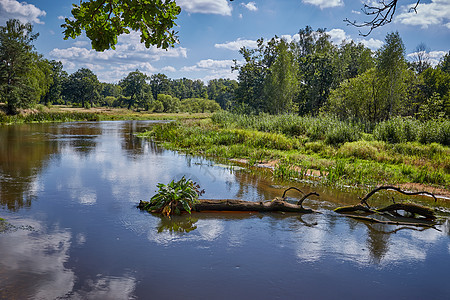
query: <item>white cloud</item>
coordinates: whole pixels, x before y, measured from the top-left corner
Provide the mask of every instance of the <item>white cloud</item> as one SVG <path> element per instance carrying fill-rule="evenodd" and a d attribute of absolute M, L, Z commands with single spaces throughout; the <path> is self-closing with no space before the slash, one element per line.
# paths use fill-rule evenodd
<path fill-rule="evenodd" d="M 119 41 L 116 46 L 116 50 L 107 50 L 103 52 L 98 52 L 81 46 L 86 42 L 82 40 L 74 42 L 76 46 L 64 49 L 55 48 L 49 54 L 52 59 L 61 61 L 68 71 L 73 72 L 80 68 L 85 67 L 95 71 L 101 81 L 115 82 L 127 75 L 130 72 L 138 69 L 145 73 L 146 72 L 152 73 L 158 71 L 151 63 L 167 57 L 174 58 L 187 58 L 187 49 L 182 47 L 172 48 L 165 50 L 154 47 L 146 48 L 140 41 L 139 34 L 135 32 L 131 34 L 119 37 Z"/>
<path fill-rule="evenodd" d="M 24 23 L 30 22 L 31 23 L 43 24 L 39 17 L 45 17 L 46 13 L 45 11 L 41 10 L 34 5 L 33 4 L 29 4 L 25 2 L 19 2 L 15 0 L 0 0 L 0 23 L 3 23 L 10 19 L 18 19 Z"/>
<path fill-rule="evenodd" d="M 208 74 L 204 78 L 200 79 L 205 82 L 209 80 L 219 78 L 226 78 L 235 79 L 237 78 L 237 74 L 231 72 L 231 68 L 234 64 L 234 60 L 217 60 L 208 59 L 199 61 L 196 65 L 184 67 L 180 71 L 187 72 L 205 72 Z"/>
<path fill-rule="evenodd" d="M 189 13 L 217 14 L 227 16 L 231 16 L 232 8 L 231 4 L 226 0 L 180 0 L 176 2 L 181 8 Z"/>
<path fill-rule="evenodd" d="M 354 14 L 359 14 L 357 15 L 361 14 L 361 11 L 357 11 L 353 10 L 351 12 Z"/>
<path fill-rule="evenodd" d="M 342 45 L 340 44 L 344 41 L 350 41 L 352 40 L 350 36 L 346 34 L 346 33 L 344 30 L 340 29 L 333 29 L 331 30 L 326 32 L 330 37 L 331 42 L 332 42 L 337 45 Z"/>
<path fill-rule="evenodd" d="M 161 68 L 161 71 L 166 72 L 172 72 L 172 73 L 176 72 L 176 69 L 174 67 L 170 66 L 166 66 L 166 67 Z"/>
<path fill-rule="evenodd" d="M 450 29 L 450 0 L 432 0 L 431 3 L 420 3 L 417 8 L 417 13 L 411 11 L 411 7 L 415 4 L 406 5 L 401 7 L 401 13 L 396 17 L 395 21 L 407 25 L 413 25 L 420 26 L 423 28 L 427 28 L 431 25 L 443 25 Z"/>
<path fill-rule="evenodd" d="M 343 6 L 344 4 L 343 0 L 302 0 L 303 3 L 319 6 L 321 9 L 326 8 L 334 7 Z"/>
<path fill-rule="evenodd" d="M 368 48 L 372 50 L 376 50 L 380 48 L 384 43 L 383 41 L 376 39 L 371 38 L 368 40 L 363 39 L 358 41 L 360 43 L 361 43 Z"/>
<path fill-rule="evenodd" d="M 252 48 L 256 48 L 257 46 L 257 41 L 253 40 L 246 40 L 238 38 L 236 41 L 229 42 L 221 44 L 215 44 L 215 48 L 221 48 L 236 51 L 242 48 L 243 47 Z"/>
<path fill-rule="evenodd" d="M 427 54 L 428 58 L 428 62 L 433 66 L 436 66 L 439 62 L 442 57 L 448 52 L 445 51 L 432 51 L 424 53 Z M 414 52 L 409 54 L 406 56 L 414 60 L 414 57 L 420 52 Z M 425 51 L 420 51 L 423 52 Z M 423 57 L 423 54 L 422 55 Z"/>
<path fill-rule="evenodd" d="M 246 4 L 244 3 L 240 4 L 249 10 L 252 11 L 256 11 L 259 9 L 256 7 L 256 3 L 254 2 L 250 2 Z"/>

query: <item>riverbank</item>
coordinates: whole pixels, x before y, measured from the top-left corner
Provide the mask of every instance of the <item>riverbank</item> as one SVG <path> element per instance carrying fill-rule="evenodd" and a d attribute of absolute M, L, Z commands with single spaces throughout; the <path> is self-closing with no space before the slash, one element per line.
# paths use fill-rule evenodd
<path fill-rule="evenodd" d="M 357 137 L 353 141 L 329 142 L 326 136 L 314 138 L 307 134 L 286 134 L 279 130 L 257 130 L 224 120 L 224 116 L 216 115 L 211 118 L 199 120 L 184 120 L 155 126 L 153 130 L 140 135 L 160 142 L 166 148 L 196 155 L 227 159 L 235 163 L 253 167 L 260 167 L 271 170 L 275 178 L 297 181 L 317 181 L 329 185 L 364 187 L 384 184 L 395 185 L 411 190 L 426 190 L 450 198 L 450 148 L 437 143 L 424 144 L 413 142 L 391 143 L 374 139 L 374 134 L 362 133 L 354 133 Z M 319 120 L 310 120 L 317 128 Z M 276 117 L 270 117 L 272 122 L 277 122 Z M 331 128 L 344 125 L 334 124 Z M 339 134 L 335 139 L 342 138 Z M 228 114 L 227 118 L 234 118 Z M 291 122 L 298 122 L 297 118 Z M 289 124 L 292 128 L 296 124 Z"/>
<path fill-rule="evenodd" d="M 138 112 L 121 108 L 97 107 L 88 109 L 61 105 L 56 105 L 49 107 L 41 106 L 37 109 L 22 110 L 19 114 L 11 116 L 5 114 L 0 111 L 0 124 L 36 123 L 51 122 L 87 121 L 123 120 L 167 120 L 190 119 L 203 119 L 211 116 L 211 113 L 150 113 L 146 111 Z"/>

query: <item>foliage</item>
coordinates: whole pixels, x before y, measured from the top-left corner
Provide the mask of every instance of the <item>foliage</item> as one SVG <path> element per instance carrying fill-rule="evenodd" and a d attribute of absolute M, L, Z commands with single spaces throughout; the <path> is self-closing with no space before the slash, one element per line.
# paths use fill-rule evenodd
<path fill-rule="evenodd" d="M 189 99 L 185 99 L 181 100 L 180 107 L 180 111 L 185 112 L 196 113 L 215 112 L 219 110 L 220 110 L 220 106 L 216 101 L 207 99 L 199 98 L 187 98 Z"/>
<path fill-rule="evenodd" d="M 48 62 L 42 59 L 42 56 L 34 52 L 32 43 L 38 36 L 38 34 L 34 34 L 32 25 L 28 23 L 23 25 L 19 20 L 11 19 L 6 22 L 6 26 L 0 26 L 0 99 L 7 104 L 7 110 L 9 114 L 16 114 L 22 108 L 29 108 L 39 101 L 40 97 L 48 91 L 48 87 L 51 83 L 51 71 Z"/>
<path fill-rule="evenodd" d="M 153 196 L 148 204 L 143 208 L 149 211 L 153 211 L 161 213 L 164 215 L 168 216 L 175 213 L 181 214 L 177 204 L 181 204 L 184 210 L 190 213 L 193 206 L 197 202 L 200 195 L 204 193 L 204 190 L 200 191 L 200 186 L 190 179 L 186 179 L 184 176 L 178 181 L 173 180 L 167 185 L 161 183 L 157 184 L 158 190 L 157 194 Z"/>
<path fill-rule="evenodd" d="M 62 92 L 65 98 L 73 103 L 78 103 L 82 105 L 80 106 L 85 108 L 92 107 L 99 99 L 99 92 L 101 87 L 97 77 L 92 71 L 86 68 L 82 68 L 73 73 L 72 73 L 64 84 Z"/>
<path fill-rule="evenodd" d="M 150 87 L 146 81 L 149 77 L 138 70 L 130 73 L 123 79 L 119 82 L 119 86 L 121 86 L 123 93 L 127 97 L 128 107 L 126 108 L 130 109 L 136 104 L 141 107 L 144 107 L 147 111 L 149 108 L 149 106 L 153 99 Z"/>
<path fill-rule="evenodd" d="M 158 101 L 162 104 L 163 108 L 162 112 L 168 113 L 179 112 L 181 103 L 179 99 L 175 97 L 173 97 L 169 95 L 162 94 L 158 94 L 157 97 L 157 101 Z"/>
<path fill-rule="evenodd" d="M 175 21 L 181 10 L 174 0 L 142 0 L 138 1 L 120 0 L 93 0 L 89 1 L 80 1 L 79 5 L 73 4 L 72 14 L 74 18 L 66 18 L 63 26 L 65 39 L 79 37 L 84 30 L 87 37 L 91 40 L 92 48 L 98 51 L 103 51 L 110 48 L 114 49 L 117 42 L 117 38 L 122 34 L 128 34 L 131 30 L 140 32 L 141 41 L 148 48 L 152 45 L 166 49 L 173 46 L 178 40 L 175 31 L 171 30 L 176 25 Z"/>

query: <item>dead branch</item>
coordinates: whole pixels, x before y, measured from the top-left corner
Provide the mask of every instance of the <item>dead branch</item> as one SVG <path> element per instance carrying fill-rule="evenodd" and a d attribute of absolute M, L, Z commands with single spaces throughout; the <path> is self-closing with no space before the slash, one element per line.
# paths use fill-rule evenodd
<path fill-rule="evenodd" d="M 390 225 L 400 225 L 409 226 L 422 227 L 426 227 L 433 228 L 439 231 L 441 231 L 433 226 L 436 224 L 425 223 L 407 222 L 400 221 L 384 220 L 380 220 L 370 217 L 362 216 L 350 215 L 346 215 L 346 216 L 354 219 L 368 221 L 374 223 L 378 223 Z"/>
<path fill-rule="evenodd" d="M 397 187 L 391 186 L 381 186 L 377 188 L 376 188 L 370 192 L 363 198 L 360 201 L 361 204 L 365 204 L 369 209 L 370 207 L 367 202 L 368 199 L 377 192 L 381 190 L 394 190 L 400 193 L 407 195 L 419 195 L 423 194 L 428 195 L 434 198 L 434 199 L 436 203 L 437 199 L 435 195 L 431 193 L 425 191 L 417 192 L 410 192 L 404 191 Z"/>
<path fill-rule="evenodd" d="M 424 206 L 411 203 L 395 203 L 385 207 L 377 210 L 377 212 L 389 212 L 393 213 L 396 217 L 398 215 L 397 211 L 400 210 L 411 213 L 412 214 L 417 214 L 422 216 L 426 218 L 427 219 L 432 220 L 436 219 L 436 217 L 433 210 L 429 208 Z"/>
<path fill-rule="evenodd" d="M 290 187 L 284 191 L 282 196 L 282 200 L 285 200 L 286 198 L 286 193 L 290 190 L 295 190 L 303 194 L 303 196 L 297 203 L 297 205 L 302 206 L 303 202 L 311 195 L 320 196 L 319 194 L 315 192 L 311 192 L 307 194 L 306 194 L 302 191 L 296 187 Z"/>
<path fill-rule="evenodd" d="M 378 4 L 364 4 L 363 8 L 361 9 L 364 14 L 368 16 L 373 16 L 373 18 L 369 21 L 361 23 L 357 23 L 356 21 L 350 21 L 347 17 L 344 21 L 353 26 L 361 28 L 362 27 L 369 27 L 369 32 L 363 35 L 360 30 L 359 34 L 363 36 L 367 36 L 375 29 L 391 22 L 396 11 L 398 0 L 391 0 L 387 2 L 384 0 L 379 0 Z M 416 4 L 409 10 L 417 13 L 417 7 L 421 0 L 417 0 Z"/>

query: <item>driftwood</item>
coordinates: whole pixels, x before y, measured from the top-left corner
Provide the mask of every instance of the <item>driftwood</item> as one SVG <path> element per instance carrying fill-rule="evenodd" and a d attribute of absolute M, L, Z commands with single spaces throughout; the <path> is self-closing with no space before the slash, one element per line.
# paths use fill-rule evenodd
<path fill-rule="evenodd" d="M 196 212 L 211 211 L 232 211 L 255 212 L 283 212 L 306 213 L 313 213 L 317 211 L 303 207 L 303 203 L 306 198 L 312 195 L 320 196 L 314 192 L 306 194 L 297 188 L 291 187 L 284 191 L 282 198 L 276 198 L 272 200 L 256 202 L 232 199 L 222 199 L 218 200 L 206 199 L 200 199 L 193 205 L 191 210 Z M 287 202 L 285 196 L 287 191 L 294 189 L 305 195 L 295 204 Z M 149 202 L 141 200 L 137 208 L 144 209 Z M 179 203 L 179 210 L 183 212 L 183 207 Z"/>
<path fill-rule="evenodd" d="M 434 222 L 427 223 L 421 222 L 410 222 L 406 221 L 407 217 L 401 215 L 397 211 L 403 211 L 412 215 L 408 219 L 418 221 L 422 220 L 429 221 L 434 221 L 436 218 L 433 209 L 420 205 L 412 203 L 395 203 L 393 198 L 394 203 L 385 207 L 378 209 L 371 208 L 367 201 L 372 195 L 381 190 L 393 190 L 405 195 L 419 195 L 423 194 L 432 196 L 436 202 L 437 200 L 434 194 L 425 191 L 419 192 L 408 192 L 392 186 L 380 186 L 367 194 L 364 198 L 360 198 L 360 203 L 355 205 L 336 208 L 334 211 L 340 213 L 344 213 L 349 217 L 355 219 L 385 224 L 396 225 L 416 226 L 423 227 L 434 227 Z M 390 219 L 386 220 L 380 220 L 372 217 L 349 214 L 350 213 L 357 213 L 357 212 L 366 214 L 367 215 L 375 214 L 385 216 Z M 416 214 L 422 216 L 422 218 L 415 218 Z"/>
<path fill-rule="evenodd" d="M 398 221 L 390 220 L 380 220 L 375 218 L 363 216 L 352 215 L 348 215 L 346 216 L 354 219 L 368 221 L 374 223 L 378 223 L 390 225 L 402 225 L 407 226 L 426 227 L 433 228 L 439 231 L 441 231 L 433 226 L 435 226 L 435 224 L 434 223 L 414 222 Z M 411 229 L 409 228 L 403 228 L 406 229 Z"/>

